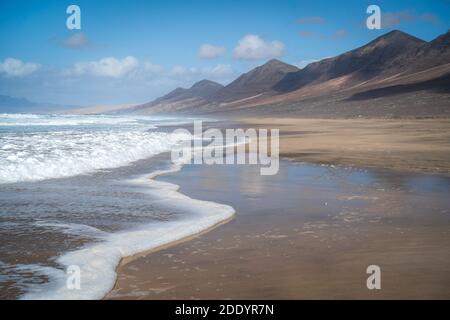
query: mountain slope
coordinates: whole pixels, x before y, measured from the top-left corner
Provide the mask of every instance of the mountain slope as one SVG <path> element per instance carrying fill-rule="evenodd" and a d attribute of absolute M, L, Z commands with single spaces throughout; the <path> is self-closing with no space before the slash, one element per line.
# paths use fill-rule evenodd
<path fill-rule="evenodd" d="M 153 102 L 174 101 L 193 98 L 207 98 L 213 95 L 218 91 L 223 88 L 223 85 L 209 80 L 201 80 L 188 89 L 182 88 L 178 88 L 163 96 L 153 101 Z"/>
<path fill-rule="evenodd" d="M 450 116 L 450 76 L 450 32 L 446 33 L 429 42 L 424 41 L 400 31 L 392 31 L 376 39 L 361 47 L 331 58 L 310 64 L 301 70 L 278 60 L 272 60 L 244 74 L 225 87 L 221 88 L 215 87 L 215 93 L 208 92 L 198 99 L 199 91 L 193 96 L 185 89 L 178 89 L 157 100 L 157 107 L 151 104 L 144 109 L 159 113 L 171 112 L 195 114 L 243 114 L 247 115 L 270 114 L 296 114 L 310 117 L 393 116 Z"/>
<path fill-rule="evenodd" d="M 397 72 L 398 68 L 392 66 L 391 61 L 404 54 L 405 51 L 416 50 L 427 42 L 414 37 L 400 31 L 392 31 L 372 41 L 366 45 L 335 57 L 326 59 L 310 64 L 297 72 L 288 74 L 275 85 L 273 89 L 281 93 L 297 90 L 303 86 L 322 82 L 348 75 L 352 75 L 351 79 L 348 79 L 349 84 L 366 80 L 387 72 L 392 73 Z"/>
<path fill-rule="evenodd" d="M 426 69 L 445 64 L 450 62 L 450 30 L 448 32 L 429 42 L 425 43 L 415 50 L 409 50 L 392 61 L 389 67 L 393 68 L 396 66 L 409 73 L 421 71 Z"/>
<path fill-rule="evenodd" d="M 227 102 L 243 99 L 258 95 L 264 93 L 266 94 L 271 92 L 274 85 L 284 78 L 289 73 L 298 71 L 298 68 L 275 59 L 272 59 L 265 64 L 254 69 L 242 75 L 231 83 L 215 94 L 212 98 L 214 101 Z"/>
<path fill-rule="evenodd" d="M 23 98 L 17 98 L 5 95 L 0 95 L 0 113 L 38 113 L 51 112 L 63 110 L 75 107 L 73 106 L 66 106 L 47 103 L 41 103 L 33 102 L 27 99 Z"/>
<path fill-rule="evenodd" d="M 0 95 L 0 112 L 3 113 L 24 112 L 22 111 L 26 110 L 30 110 L 34 108 L 38 107 L 38 104 L 32 102 L 26 99 L 22 98 L 16 98 L 4 95 Z"/>
<path fill-rule="evenodd" d="M 165 112 L 169 112 L 178 110 L 184 106 L 190 106 L 204 103 L 212 96 L 222 89 L 224 85 L 208 80 L 201 80 L 188 89 L 182 88 L 178 88 L 163 96 L 145 104 L 137 106 L 132 109 L 135 112 L 142 113 Z"/>

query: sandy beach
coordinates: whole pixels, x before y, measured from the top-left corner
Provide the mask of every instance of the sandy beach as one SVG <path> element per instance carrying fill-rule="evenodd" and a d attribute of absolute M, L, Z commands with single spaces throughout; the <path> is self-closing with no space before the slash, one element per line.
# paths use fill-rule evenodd
<path fill-rule="evenodd" d="M 2 242 L 2 298 L 69 298 L 73 297 L 119 299 L 349 299 L 368 298 L 409 299 L 424 298 L 449 299 L 450 233 L 448 155 L 448 121 L 444 119 L 344 119 L 328 120 L 264 118 L 204 122 L 203 129 L 270 128 L 280 129 L 281 160 L 279 173 L 262 177 L 259 165 L 195 165 L 173 166 L 169 158 L 174 128 L 192 129 L 192 123 L 159 122 L 157 129 L 145 120 L 136 120 L 134 133 L 94 131 L 106 135 L 112 144 L 98 146 L 104 161 L 118 163 L 119 167 L 35 181 L 22 181 L 3 185 L 1 202 L 4 209 L 0 231 Z M 81 291 L 66 290 L 66 279 L 62 267 L 76 264 L 84 262 L 83 276 L 88 278 Z M 373 291 L 366 288 L 367 266 L 380 266 L 382 289 Z M 99 139 L 82 125 L 76 134 L 87 143 L 78 146 L 81 157 Z M 73 160 L 71 152 L 63 159 L 67 169 L 79 170 L 78 164 L 97 165 L 90 157 Z M 42 116 L 38 121 L 83 123 L 87 119 Z M 61 173 L 59 164 L 41 171 L 51 177 Z M 119 119 L 100 117 L 88 119 L 108 123 Z M 159 148 L 158 155 L 147 154 L 149 145 Z M 55 151 L 67 150 L 66 142 Z M 129 155 L 141 160 L 129 162 Z M 95 272 L 100 264 L 103 273 Z M 118 150 L 112 156 L 111 148 Z M 39 146 L 41 139 L 32 144 Z"/>
<path fill-rule="evenodd" d="M 280 147 L 280 153 L 281 157 L 296 161 L 300 161 L 323 164 L 348 165 L 361 167 L 382 168 L 410 172 L 417 172 L 429 174 L 442 174 L 450 177 L 450 119 L 446 118 L 438 119 L 315 119 L 290 118 L 250 118 L 241 120 L 246 126 L 253 127 L 279 128 L 281 136 Z"/>
<path fill-rule="evenodd" d="M 152 253 L 145 253 L 124 259 L 118 269 L 118 279 L 107 299 L 325 299 L 431 298 L 450 299 L 450 277 L 448 273 L 450 262 L 450 207 L 445 199 L 450 185 L 449 174 L 449 120 L 365 120 L 245 119 L 244 126 L 281 128 L 281 155 L 294 161 L 282 161 L 279 174 L 272 177 L 261 177 L 255 166 L 187 166 L 177 173 L 157 177 L 181 186 L 180 192 L 194 198 L 228 204 L 237 211 L 232 221 L 210 232 Z M 375 264 L 382 268 L 382 290 L 369 291 L 366 286 L 366 267 Z"/>
<path fill-rule="evenodd" d="M 1 0 L 0 107 L 0 300 L 158 300 L 154 312 L 168 318 L 263 315 L 287 318 L 292 311 L 270 300 L 294 300 L 293 310 L 298 309 L 297 300 L 422 299 L 450 300 L 450 1 L 385 1 L 373 4 L 362 1 L 240 1 L 238 6 L 231 1 L 83 1 L 63 4 L 50 1 Z M 187 300 L 191 303 L 164 303 L 164 300 Z M 230 301 L 221 306 L 210 299 Z M 257 301 L 248 305 L 238 300 Z"/>

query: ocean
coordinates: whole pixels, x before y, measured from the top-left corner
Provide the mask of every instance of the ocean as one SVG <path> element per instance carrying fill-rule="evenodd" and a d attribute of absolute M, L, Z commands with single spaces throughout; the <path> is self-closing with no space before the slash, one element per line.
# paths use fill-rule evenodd
<path fill-rule="evenodd" d="M 45 299 L 99 299 L 109 292 L 115 283 L 117 266 L 122 258 L 137 253 L 153 249 L 208 229 L 232 217 L 235 212 L 232 207 L 214 202 L 196 200 L 179 193 L 177 185 L 152 179 L 161 174 L 180 170 L 182 164 L 171 163 L 168 152 L 180 145 L 183 141 L 193 139 L 190 135 L 172 133 L 158 129 L 163 126 L 188 124 L 195 119 L 189 119 L 123 116 L 39 115 L 31 114 L 1 114 L 0 122 L 0 298 Z M 68 283 L 74 269 L 80 277 L 80 286 L 75 288 Z"/>
<path fill-rule="evenodd" d="M 189 281 L 186 275 L 200 277 L 188 287 L 188 297 L 192 297 L 191 288 L 202 286 L 205 274 L 194 269 L 205 262 L 211 270 L 217 263 L 220 277 L 231 261 L 247 262 L 256 266 L 250 268 L 237 262 L 236 273 L 229 276 L 235 280 L 242 276 L 242 270 L 261 271 L 259 280 L 265 278 L 271 270 L 283 270 L 283 266 L 296 273 L 301 271 L 290 267 L 311 263 L 304 255 L 309 249 L 329 244 L 331 252 L 325 255 L 339 260 L 352 247 L 356 247 L 359 256 L 386 267 L 387 275 L 397 279 L 408 269 L 415 270 L 413 280 L 418 274 L 435 275 L 431 289 L 447 278 L 449 235 L 448 195 L 450 188 L 450 178 L 443 176 L 433 176 L 397 171 L 281 161 L 278 175 L 261 177 L 258 165 L 197 165 L 170 161 L 170 151 L 197 137 L 187 133 L 174 133 L 171 128 L 192 126 L 193 118 L 159 118 L 148 116 L 102 116 L 2 114 L 0 118 L 0 299 L 101 299 L 113 289 L 117 279 L 117 268 L 122 258 L 150 251 L 210 229 L 233 218 L 233 222 L 202 238 L 204 246 L 210 246 L 217 256 L 202 257 L 191 266 L 181 269 L 179 284 L 185 287 Z M 145 277 L 127 278 L 132 285 L 131 290 L 147 286 L 150 277 L 154 283 L 166 282 L 166 267 L 158 268 L 157 258 L 149 269 L 145 263 Z M 411 265 L 399 264 L 391 267 L 391 255 L 385 255 L 385 243 L 399 255 L 406 255 L 416 261 Z M 268 239 L 267 249 L 258 250 L 253 239 Z M 353 270 L 354 264 L 349 262 L 348 273 L 362 272 L 365 276 L 365 268 Z M 229 236 L 229 246 L 217 244 Z M 340 250 L 335 251 L 336 242 L 344 241 Z M 228 284 L 241 287 L 244 283 L 236 281 Z M 198 239 L 190 244 L 194 248 L 202 242 Z M 124 295 L 120 289 L 112 297 Z M 208 289 L 205 298 L 214 297 Z M 294 256 L 299 260 L 282 260 Z M 261 263 L 261 255 L 269 259 Z M 315 261 L 323 264 L 323 256 Z M 260 286 L 260 280 L 251 283 Z M 374 252 L 371 246 L 378 246 Z"/>

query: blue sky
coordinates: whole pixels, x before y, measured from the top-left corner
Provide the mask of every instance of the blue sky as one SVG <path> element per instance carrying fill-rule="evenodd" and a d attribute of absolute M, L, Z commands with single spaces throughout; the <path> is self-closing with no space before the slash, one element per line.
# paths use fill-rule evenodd
<path fill-rule="evenodd" d="M 357 0 L 337 1 L 316 1 L 222 0 L 108 1 L 39 1 L 1 0 L 0 5 L 0 94 L 23 97 L 36 101 L 83 105 L 135 103 L 148 101 L 178 86 L 189 86 L 198 79 L 207 78 L 226 84 L 240 74 L 274 57 L 301 67 L 311 61 L 339 54 L 359 46 L 392 29 L 398 29 L 428 41 L 447 31 L 450 25 L 450 0 L 372 1 Z M 383 26 L 382 30 L 365 29 L 366 9 L 371 3 L 381 6 Z M 66 9 L 71 3 L 81 7 L 81 30 L 68 30 L 66 26 Z"/>

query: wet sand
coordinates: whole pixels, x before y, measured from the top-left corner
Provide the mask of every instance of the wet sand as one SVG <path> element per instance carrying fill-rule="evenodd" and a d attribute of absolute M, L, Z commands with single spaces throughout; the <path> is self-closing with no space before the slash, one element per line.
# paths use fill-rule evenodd
<path fill-rule="evenodd" d="M 232 221 L 210 232 L 151 254 L 142 254 L 124 260 L 118 269 L 118 277 L 115 287 L 106 299 L 311 299 L 402 298 L 406 299 L 431 298 L 450 299 L 450 206 L 447 199 L 450 188 L 449 178 L 386 171 L 298 164 L 282 161 L 278 176 L 261 177 L 257 166 L 214 166 L 188 165 L 180 172 L 157 178 L 181 185 L 181 192 L 198 199 L 215 201 L 233 206 L 237 213 Z M 366 268 L 370 265 L 380 265 L 382 290 L 368 290 L 366 286 Z"/>
<path fill-rule="evenodd" d="M 244 126 L 249 127 L 280 128 L 280 155 L 285 158 L 302 162 L 350 165 L 354 166 L 393 169 L 401 171 L 443 175 L 450 176 L 450 119 L 446 118 L 438 119 L 314 119 L 289 118 L 248 118 L 240 121 Z"/>

